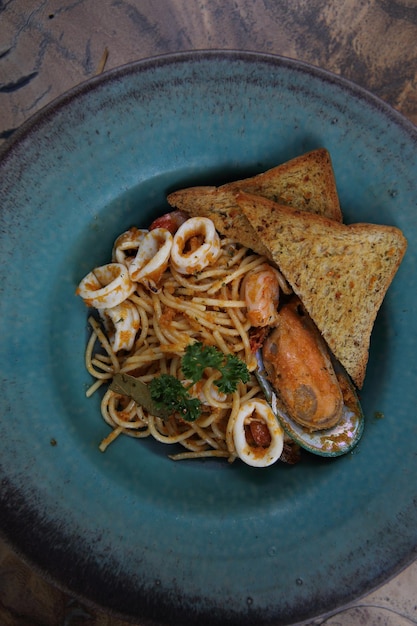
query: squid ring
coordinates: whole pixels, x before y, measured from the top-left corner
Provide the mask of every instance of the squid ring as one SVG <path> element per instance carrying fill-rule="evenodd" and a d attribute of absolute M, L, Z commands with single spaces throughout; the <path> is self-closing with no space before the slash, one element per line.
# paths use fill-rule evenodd
<path fill-rule="evenodd" d="M 277 420 L 269 404 L 264 399 L 252 399 L 242 404 L 238 412 L 233 428 L 233 438 L 237 454 L 242 461 L 251 466 L 256 467 L 266 467 L 276 462 L 280 457 L 283 450 L 284 436 L 284 432 Z M 265 447 L 258 445 L 249 443 L 247 438 L 246 429 L 252 421 L 261 422 L 266 426 L 269 432 L 269 444 Z"/>
<path fill-rule="evenodd" d="M 126 265 L 128 267 L 134 257 L 133 255 L 128 255 L 126 251 L 134 251 L 134 255 L 148 231 L 134 227 L 132 227 L 118 236 L 113 245 L 112 257 L 113 261 Z"/>
<path fill-rule="evenodd" d="M 173 267 L 181 274 L 192 274 L 200 271 L 215 261 L 220 254 L 221 250 L 220 238 L 213 223 L 209 218 L 201 217 L 194 217 L 189 219 L 182 224 L 174 235 L 171 253 L 171 259 Z M 203 243 L 194 248 L 192 238 L 194 238 L 199 241 L 200 237 L 204 238 Z"/>
<path fill-rule="evenodd" d="M 124 265 L 117 263 L 110 263 L 96 268 L 86 275 L 79 284 L 76 293 L 81 296 L 87 306 L 99 309 L 110 308 L 116 306 L 128 298 L 135 291 L 135 286 L 130 279 L 128 271 Z"/>
<path fill-rule="evenodd" d="M 140 326 L 140 319 L 138 311 L 135 305 L 131 302 L 127 300 L 114 307 L 99 310 L 100 317 L 103 321 L 109 340 L 115 354 L 120 350 L 130 351 L 133 347 L 137 332 Z"/>
<path fill-rule="evenodd" d="M 148 232 L 141 242 L 135 257 L 129 266 L 129 272 L 131 280 L 143 284 L 153 291 L 157 291 L 157 284 L 168 264 L 172 246 L 172 235 L 166 228 L 157 228 Z"/>

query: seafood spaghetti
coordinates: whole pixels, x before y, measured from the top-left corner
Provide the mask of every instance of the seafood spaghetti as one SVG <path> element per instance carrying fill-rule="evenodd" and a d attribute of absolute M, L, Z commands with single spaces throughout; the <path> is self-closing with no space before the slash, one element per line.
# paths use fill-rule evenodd
<path fill-rule="evenodd" d="M 95 380 L 86 393 L 89 397 L 103 385 L 107 386 L 101 401 L 101 414 L 112 430 L 99 446 L 103 452 L 121 434 L 139 438 L 151 437 L 164 444 L 180 444 L 184 451 L 169 456 L 174 459 L 209 457 L 224 457 L 231 462 L 238 458 L 253 466 L 267 466 L 280 458 L 284 445 L 284 435 L 254 376 L 256 343 L 265 329 L 273 326 L 280 292 L 288 293 L 289 289 L 282 275 L 262 257 L 231 239 L 219 236 L 209 218 L 198 217 L 190 218 L 176 211 L 157 219 L 147 231 L 133 227 L 118 237 L 113 246 L 111 262 L 92 271 L 80 282 L 77 291 L 88 307 L 97 311 L 89 317 L 92 332 L 85 351 L 86 368 Z M 155 379 L 180 381 L 188 396 L 200 404 L 197 419 L 188 419 L 187 411 L 173 411 L 168 416 L 160 417 L 136 402 L 133 398 L 115 391 L 110 383 L 117 374 L 124 374 L 150 386 Z M 190 346 L 236 359 L 232 364 L 243 363 L 248 374 L 236 381 L 232 391 L 219 385 L 221 367 L 203 367 L 200 380 L 186 378 L 183 357 Z"/>

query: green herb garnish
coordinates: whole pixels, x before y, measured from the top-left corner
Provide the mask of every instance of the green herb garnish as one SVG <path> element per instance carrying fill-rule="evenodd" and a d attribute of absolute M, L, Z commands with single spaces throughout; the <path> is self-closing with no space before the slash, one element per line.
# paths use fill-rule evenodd
<path fill-rule="evenodd" d="M 200 400 L 196 398 L 192 398 L 188 392 L 186 387 L 174 376 L 167 374 L 163 374 L 152 379 L 149 385 L 152 400 L 159 410 L 167 409 L 170 414 L 177 413 L 186 421 L 194 421 L 199 417 L 201 404 Z"/>
<path fill-rule="evenodd" d="M 214 383 L 219 389 L 221 391 L 227 394 L 235 391 L 238 383 L 240 381 L 244 383 L 248 382 L 250 377 L 249 372 L 245 363 L 235 355 L 230 354 L 225 357 L 225 360 L 221 368 L 217 368 L 221 371 L 221 378 Z"/>
<path fill-rule="evenodd" d="M 221 375 L 214 383 L 220 391 L 227 394 L 235 391 L 239 382 L 248 382 L 250 375 L 245 363 L 235 355 L 225 355 L 214 346 L 205 346 L 200 342 L 188 345 L 181 361 L 181 366 L 184 376 L 191 381 L 186 387 L 174 376 L 166 374 L 154 378 L 149 385 L 152 400 L 159 409 L 166 409 L 173 413 L 178 413 L 185 421 L 194 421 L 199 417 L 201 410 L 201 401 L 190 396 L 188 389 L 201 380 L 206 368 L 217 369 Z"/>
<path fill-rule="evenodd" d="M 204 346 L 201 342 L 197 342 L 188 346 L 182 359 L 181 364 L 182 370 L 185 376 L 191 380 L 193 384 L 202 379 L 205 369 L 210 368 L 217 369 L 221 375 L 214 383 L 219 390 L 227 394 L 235 391 L 239 381 L 248 382 L 249 378 L 249 372 L 245 363 L 235 355 L 230 354 L 225 355 L 218 349 L 214 346 Z"/>
<path fill-rule="evenodd" d="M 134 400 L 138 405 L 143 407 L 153 415 L 160 417 L 164 419 L 168 418 L 170 413 L 166 406 L 159 407 L 152 399 L 149 386 L 132 376 L 125 373 L 116 373 L 109 388 L 117 393 L 128 396 Z"/>
<path fill-rule="evenodd" d="M 194 383 L 198 382 L 203 377 L 204 371 L 208 367 L 217 369 L 221 369 L 225 356 L 214 346 L 204 346 L 201 342 L 197 342 L 188 346 L 187 347 L 184 356 L 182 357 L 181 364 L 182 370 L 186 378 L 190 379 Z"/>

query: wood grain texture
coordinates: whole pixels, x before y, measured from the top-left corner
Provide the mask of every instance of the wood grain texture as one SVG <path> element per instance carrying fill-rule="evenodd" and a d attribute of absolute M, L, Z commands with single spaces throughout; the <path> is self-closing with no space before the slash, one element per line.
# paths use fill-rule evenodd
<path fill-rule="evenodd" d="M 283 55 L 319 66 L 355 82 L 373 92 L 417 124 L 417 3 L 413 0 L 349 0 L 330 2 L 326 0 L 157 0 L 8 0 L 0 1 L 0 141 L 6 141 L 25 120 L 68 89 L 93 76 L 98 71 L 104 50 L 108 51 L 105 70 L 147 57 L 172 52 L 196 49 L 243 49 Z M 43 580 L 0 541 L 0 626 L 85 626 L 123 626 L 124 622 L 88 608 Z M 417 587 L 417 566 L 416 562 L 379 590 L 333 615 L 314 620 L 314 625 L 347 626 L 359 623 L 384 626 L 400 626 L 417 622 L 415 591 Z"/>
<path fill-rule="evenodd" d="M 31 2 L 17 0 L 0 4 L 0 93 L 1 103 L 0 138 L 6 139 L 24 120 L 66 90 L 94 75 L 98 67 L 104 50 L 108 49 L 107 70 L 144 57 L 171 52 L 195 49 L 231 48 L 268 52 L 299 59 L 341 75 L 370 90 L 417 124 L 417 7 L 414 2 L 394 0 L 352 0 L 330 3 L 325 0 L 237 0 L 226 2 L 219 0 L 162 0 L 157 3 L 150 0 L 80 0 L 72 2 Z"/>

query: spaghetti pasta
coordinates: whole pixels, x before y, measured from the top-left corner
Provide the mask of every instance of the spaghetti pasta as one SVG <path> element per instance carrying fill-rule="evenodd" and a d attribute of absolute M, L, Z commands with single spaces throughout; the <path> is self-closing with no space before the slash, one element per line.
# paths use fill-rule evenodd
<path fill-rule="evenodd" d="M 157 377 L 167 373 L 187 385 L 190 395 L 201 401 L 201 415 L 194 421 L 188 421 L 175 413 L 164 419 L 152 414 L 130 398 L 107 388 L 101 402 L 101 415 L 113 431 L 98 446 L 103 451 L 122 434 L 140 438 L 151 437 L 164 444 L 179 444 L 185 451 L 168 455 L 174 459 L 224 457 L 231 462 L 240 457 L 243 461 L 241 438 L 245 426 L 240 425 L 238 448 L 235 441 L 236 421 L 245 405 L 250 419 L 256 420 L 257 401 L 264 397 L 255 376 L 256 361 L 251 345 L 251 322 L 248 318 L 247 303 L 241 286 L 250 274 L 269 266 L 266 258 L 254 253 L 234 240 L 216 235 L 218 250 L 207 255 L 207 263 L 201 263 L 201 257 L 207 246 L 207 233 L 212 233 L 212 223 L 200 226 L 193 235 L 191 220 L 187 220 L 179 229 L 183 240 L 178 243 L 174 233 L 172 247 L 184 257 L 197 251 L 197 271 L 192 264 L 174 262 L 164 254 L 160 273 L 150 258 L 146 257 L 148 263 L 152 263 L 152 281 L 134 281 L 135 258 L 145 257 L 149 250 L 141 251 L 142 242 L 152 239 L 143 230 L 131 229 L 116 239 L 113 252 L 117 251 L 117 266 L 125 268 L 134 286 L 116 310 L 100 314 L 107 324 L 103 327 L 93 314 L 89 317 L 92 333 L 85 352 L 85 367 L 95 380 L 86 393 L 89 397 L 118 373 L 128 374 L 147 384 Z M 245 363 L 250 374 L 246 382 L 240 381 L 232 393 L 221 392 L 217 386 L 219 372 L 207 367 L 202 379 L 192 385 L 186 380 L 180 364 L 186 348 L 197 342 L 215 347 L 225 355 L 234 355 Z M 158 227 L 158 241 L 171 241 L 171 234 L 164 235 Z M 123 313 L 123 306 L 132 321 L 131 328 L 127 328 Z M 190 241 L 190 251 L 184 241 L 184 231 Z M 92 294 L 87 292 L 86 304 L 91 305 Z M 98 279 L 93 288 L 100 291 L 101 286 Z M 123 342 L 123 333 L 128 332 L 128 341 Z M 262 450 L 257 456 L 262 466 Z M 127 254 L 132 249 L 135 256 Z"/>

